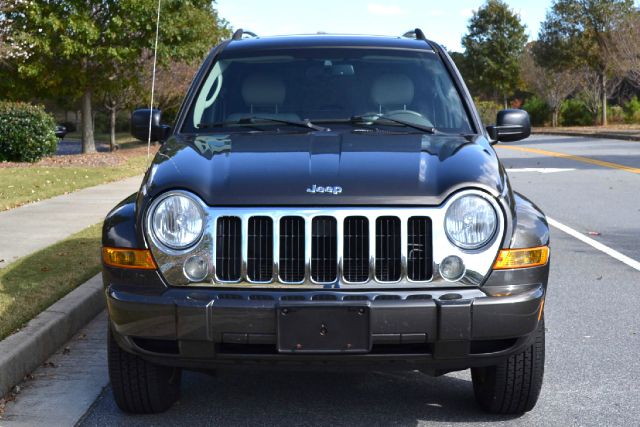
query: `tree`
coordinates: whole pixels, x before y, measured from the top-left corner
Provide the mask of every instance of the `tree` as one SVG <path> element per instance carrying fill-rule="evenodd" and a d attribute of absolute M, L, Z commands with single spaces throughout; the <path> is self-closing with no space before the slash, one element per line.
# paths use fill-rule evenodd
<path fill-rule="evenodd" d="M 640 12 L 636 11 L 626 17 L 614 31 L 608 42 L 609 58 L 618 72 L 630 80 L 635 86 L 640 88 Z"/>
<path fill-rule="evenodd" d="M 544 100 L 551 110 L 552 114 L 552 127 L 557 127 L 560 109 L 563 101 L 579 87 L 580 79 L 572 69 L 562 69 L 558 70 L 551 68 L 540 67 L 536 62 L 532 52 L 536 42 L 532 42 L 527 47 L 523 53 L 521 60 L 521 74 L 524 81 L 529 88 Z"/>
<path fill-rule="evenodd" d="M 507 4 L 499 0 L 489 0 L 481 8 L 474 12 L 468 26 L 468 34 L 463 37 L 462 44 L 465 48 L 465 67 L 470 86 L 476 90 L 491 95 L 497 100 L 503 101 L 506 109 L 508 95 L 514 92 L 519 82 L 519 59 L 527 40 L 525 32 L 525 26 L 521 24 L 519 16 L 510 9 Z"/>
<path fill-rule="evenodd" d="M 602 124 L 607 125 L 606 116 L 607 94 L 611 92 L 612 84 L 608 81 L 612 76 L 613 69 L 611 65 L 609 46 L 612 33 L 623 21 L 626 16 L 634 12 L 634 5 L 633 0 L 556 0 L 541 26 L 537 47 L 534 51 L 537 60 L 540 65 L 558 70 L 564 68 L 579 69 L 583 67 L 588 67 L 596 74 L 601 98 L 599 108 L 602 118 Z"/>
<path fill-rule="evenodd" d="M 186 61 L 173 61 L 168 64 L 157 69 L 156 76 L 156 83 L 155 102 L 157 107 L 163 111 L 163 117 L 174 118 L 187 91 L 192 80 L 200 65 L 200 61 L 184 62 Z M 145 75 L 143 81 L 143 85 L 147 88 L 151 86 L 152 70 L 152 64 L 150 60 L 144 65 Z M 149 92 L 145 92 L 145 103 L 149 104 Z"/>
<path fill-rule="evenodd" d="M 130 78 L 113 79 L 105 89 L 103 96 L 103 105 L 109 114 L 110 120 L 110 132 L 109 143 L 110 151 L 115 151 L 118 147 L 116 136 L 116 127 L 117 115 L 119 110 L 134 105 L 135 100 L 139 98 L 142 90 L 139 79 L 135 77 L 128 77 Z"/>
<path fill-rule="evenodd" d="M 157 0 L 34 0 L 28 1 L 10 0 L 5 19 L 0 22 L 5 28 L 9 28 L 10 42 L 27 53 L 17 68 L 22 76 L 33 78 L 52 96 L 81 99 L 82 115 L 83 152 L 95 152 L 92 115 L 94 97 L 114 90 L 114 81 L 119 81 L 118 87 L 126 87 L 139 73 L 129 72 L 136 67 L 142 55 L 154 46 Z M 211 0 L 163 0 L 160 30 L 159 59 L 163 63 L 170 59 L 185 60 L 201 57 L 211 46 L 228 33 L 226 21 L 220 20 Z"/>

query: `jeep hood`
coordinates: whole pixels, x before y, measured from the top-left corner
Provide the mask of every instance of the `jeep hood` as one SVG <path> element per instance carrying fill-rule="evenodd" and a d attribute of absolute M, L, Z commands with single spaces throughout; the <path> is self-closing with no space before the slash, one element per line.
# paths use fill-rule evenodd
<path fill-rule="evenodd" d="M 379 132 L 360 134 L 350 129 L 342 132 L 276 133 L 242 133 L 174 136 L 165 143 L 156 156 L 143 182 L 144 198 L 152 198 L 166 190 L 181 189 L 190 191 L 200 196 L 208 205 L 228 206 L 251 205 L 271 206 L 296 205 L 316 206 L 339 205 L 438 205 L 450 194 L 462 188 L 472 187 L 484 189 L 497 195 L 502 193 L 508 184 L 495 152 L 482 136 L 455 136 L 414 133 L 406 134 L 394 134 Z M 340 194 L 306 192 L 314 186 L 342 187 Z"/>

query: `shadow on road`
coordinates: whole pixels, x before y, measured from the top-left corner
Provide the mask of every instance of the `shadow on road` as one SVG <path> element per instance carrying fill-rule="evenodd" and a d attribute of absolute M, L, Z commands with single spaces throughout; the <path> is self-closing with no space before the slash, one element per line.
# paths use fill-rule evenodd
<path fill-rule="evenodd" d="M 203 424 L 220 426 L 235 425 L 306 425 L 329 426 L 416 425 L 422 422 L 474 422 L 509 420 L 514 417 L 498 417 L 483 413 L 475 404 L 471 383 L 466 372 L 433 378 L 419 372 L 327 372 L 236 370 L 212 376 L 198 373 L 187 373 L 183 376 L 182 399 L 166 414 L 147 416 L 125 415 L 117 409 L 108 387 L 81 424 L 85 426 L 124 424 L 129 425 L 172 424 Z"/>

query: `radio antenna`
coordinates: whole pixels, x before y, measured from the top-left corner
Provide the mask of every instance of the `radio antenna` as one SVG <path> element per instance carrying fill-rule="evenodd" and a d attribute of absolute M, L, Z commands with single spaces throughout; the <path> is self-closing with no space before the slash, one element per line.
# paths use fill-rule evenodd
<path fill-rule="evenodd" d="M 152 77 L 151 94 L 150 98 L 149 119 L 148 135 L 147 148 L 147 159 L 148 161 L 150 156 L 151 134 L 153 113 L 153 109 L 155 86 L 156 73 L 157 53 L 159 33 L 159 28 L 161 5 L 161 0 L 158 0 L 157 12 L 156 27 L 154 50 L 153 62 Z"/>

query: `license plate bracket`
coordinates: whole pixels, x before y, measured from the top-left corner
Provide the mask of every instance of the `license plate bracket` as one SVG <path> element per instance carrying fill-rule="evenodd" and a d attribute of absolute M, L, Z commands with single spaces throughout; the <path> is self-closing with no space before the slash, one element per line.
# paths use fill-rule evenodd
<path fill-rule="evenodd" d="M 370 351 L 371 347 L 370 320 L 370 311 L 368 306 L 343 306 L 332 305 L 328 306 L 281 306 L 277 308 L 277 344 L 279 353 L 365 353 Z"/>

